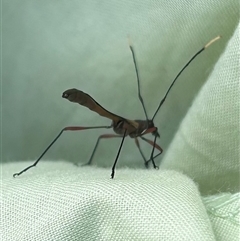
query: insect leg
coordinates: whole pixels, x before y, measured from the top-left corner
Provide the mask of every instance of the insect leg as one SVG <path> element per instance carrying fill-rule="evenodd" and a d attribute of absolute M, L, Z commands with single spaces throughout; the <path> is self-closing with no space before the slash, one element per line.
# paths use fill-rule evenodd
<path fill-rule="evenodd" d="M 144 160 L 145 167 L 148 168 L 148 162 L 143 153 L 140 147 L 139 141 L 136 137 L 135 139 L 135 143 L 141 155 Z"/>
<path fill-rule="evenodd" d="M 121 135 L 109 134 L 102 134 L 104 135 L 100 135 L 98 138 L 92 153 L 90 158 L 88 162 L 82 165 L 83 166 L 87 165 L 91 165 L 92 161 L 93 158 L 97 148 L 99 144 L 100 140 L 104 138 L 105 139 L 118 137 L 122 137 Z"/>
<path fill-rule="evenodd" d="M 156 142 L 157 135 L 156 137 L 155 135 L 154 141 L 148 139 L 144 137 L 140 136 L 140 138 L 148 143 L 153 146 L 153 147 L 150 158 L 149 160 L 145 162 L 145 166 L 148 167 L 148 164 L 150 160 L 152 161 L 153 165 L 154 168 L 157 169 L 158 169 L 158 166 L 155 165 L 154 159 L 161 154 L 162 154 L 163 150 Z M 155 154 L 154 153 L 155 148 L 159 150 L 159 152 L 156 156 L 152 156 Z"/>
<path fill-rule="evenodd" d="M 163 153 L 161 152 L 160 152 L 154 156 L 153 159 L 154 159 Z M 150 162 L 152 160 L 150 159 L 146 162 Z"/>
<path fill-rule="evenodd" d="M 126 129 L 122 138 L 122 139 L 118 152 L 113 165 L 112 168 L 111 178 L 113 179 L 114 178 L 115 170 L 115 169 L 119 155 L 122 148 L 125 137 L 126 137 L 127 129 Z"/>
<path fill-rule="evenodd" d="M 101 126 L 87 127 L 73 126 L 69 126 L 71 127 L 66 127 L 61 130 L 60 132 L 55 138 L 44 151 L 36 161 L 31 165 L 27 167 L 21 171 L 17 173 L 13 174 L 13 178 L 14 177 L 18 176 L 25 172 L 29 169 L 36 166 L 41 159 L 54 143 L 57 141 L 64 131 L 77 131 L 91 129 L 105 128 L 107 129 L 113 127 L 111 126 Z"/>

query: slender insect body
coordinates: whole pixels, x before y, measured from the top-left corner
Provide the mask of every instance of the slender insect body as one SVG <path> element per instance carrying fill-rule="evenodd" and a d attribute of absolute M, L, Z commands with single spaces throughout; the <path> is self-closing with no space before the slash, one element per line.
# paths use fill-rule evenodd
<path fill-rule="evenodd" d="M 135 126 L 134 126 L 131 124 L 133 121 L 125 119 L 124 119 L 117 122 L 113 121 L 112 124 L 113 129 L 116 134 L 123 136 L 126 130 L 126 132 L 125 136 L 130 136 L 128 137 L 134 138 L 144 135 L 145 131 L 151 128 L 155 127 L 152 120 L 134 120 L 135 124 Z"/>
<path fill-rule="evenodd" d="M 44 151 L 36 161 L 31 165 L 19 172 L 14 174 L 13 177 L 18 176 L 25 172 L 29 169 L 37 165 L 40 160 L 50 148 L 62 134 L 65 131 L 78 131 L 90 129 L 99 129 L 101 128 L 106 129 L 113 128 L 113 131 L 117 134 L 104 134 L 99 136 L 89 160 L 87 164 L 90 165 L 91 163 L 99 143 L 101 139 L 106 138 L 104 139 L 120 137 L 122 138 L 122 140 L 116 156 L 112 169 L 111 178 L 114 178 L 116 164 L 125 138 L 127 136 L 134 138 L 136 146 L 137 146 L 144 161 L 145 166 L 148 167 L 148 163 L 151 161 L 154 168 L 158 170 L 158 166 L 155 165 L 154 159 L 158 156 L 163 152 L 162 148 L 155 142 L 160 136 L 158 129 L 154 124 L 153 120 L 166 99 L 166 98 L 174 84 L 178 78 L 184 70 L 192 61 L 192 60 L 213 43 L 221 38 L 218 36 L 209 42 L 195 54 L 193 56 L 184 66 L 174 79 L 159 104 L 158 107 L 153 116 L 152 119 L 149 119 L 147 113 L 144 103 L 143 99 L 140 92 L 140 83 L 136 61 L 134 51 L 132 45 L 129 46 L 132 53 L 135 68 L 137 77 L 138 91 L 138 96 L 143 108 L 145 115 L 146 120 L 132 120 L 126 119 L 111 112 L 107 110 L 103 107 L 97 102 L 89 95 L 80 90 L 74 89 L 70 89 L 63 92 L 62 97 L 69 100 L 71 102 L 77 103 L 85 107 L 86 107 L 104 117 L 112 120 L 112 124 L 109 126 L 90 126 L 86 127 L 82 126 L 70 126 L 63 128 L 60 132 L 56 137 Z M 152 146 L 152 151 L 149 159 L 146 159 L 140 147 L 138 137 Z M 150 133 L 154 136 L 154 140 L 151 140 L 144 137 L 144 135 Z M 160 152 L 154 156 L 155 148 Z"/>

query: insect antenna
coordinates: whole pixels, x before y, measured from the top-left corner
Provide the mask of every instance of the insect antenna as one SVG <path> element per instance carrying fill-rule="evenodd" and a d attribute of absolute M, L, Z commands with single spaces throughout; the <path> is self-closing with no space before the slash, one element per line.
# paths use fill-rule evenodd
<path fill-rule="evenodd" d="M 145 115 L 147 121 L 148 119 L 148 117 L 145 106 L 143 99 L 141 95 L 140 88 L 140 82 L 138 70 L 136 61 L 135 56 L 134 50 L 132 44 L 131 46 L 130 38 L 129 41 L 129 46 L 132 53 L 133 59 L 134 64 L 137 78 L 138 90 L 138 96 L 143 108 Z"/>
<path fill-rule="evenodd" d="M 181 74 L 192 61 L 202 52 L 207 48 L 213 43 L 221 38 L 221 36 L 218 36 L 208 42 L 205 46 L 196 53 L 185 65 L 177 75 L 173 81 L 172 82 L 164 96 L 159 105 L 157 109 L 152 118 L 152 122 L 153 121 L 156 115 L 163 104 L 165 102 L 166 98 L 174 84 L 178 78 Z"/>

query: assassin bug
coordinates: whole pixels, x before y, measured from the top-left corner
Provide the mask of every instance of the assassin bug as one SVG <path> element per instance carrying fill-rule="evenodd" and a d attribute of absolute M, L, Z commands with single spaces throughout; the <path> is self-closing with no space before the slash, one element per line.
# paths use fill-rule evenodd
<path fill-rule="evenodd" d="M 78 131 L 90 129 L 98 129 L 103 128 L 107 129 L 112 128 L 116 134 L 108 134 L 100 135 L 98 138 L 91 156 L 87 164 L 90 165 L 97 148 L 100 140 L 104 138 L 113 138 L 120 137 L 122 138 L 121 143 L 116 156 L 114 163 L 112 167 L 111 178 L 114 178 L 115 170 L 119 155 L 122 148 L 125 137 L 129 136 L 135 140 L 136 145 L 140 152 L 140 153 L 144 160 L 145 165 L 147 168 L 150 161 L 151 161 L 154 168 L 158 170 L 158 166 L 156 166 L 154 159 L 158 156 L 163 152 L 162 148 L 156 143 L 157 137 L 160 138 L 159 134 L 158 129 L 154 124 L 153 120 L 161 107 L 165 101 L 171 89 L 175 82 L 188 65 L 202 52 L 212 44 L 220 38 L 220 35 L 211 40 L 202 48 L 196 53 L 193 56 L 184 66 L 174 79 L 165 94 L 153 116 L 151 119 L 149 119 L 146 110 L 141 94 L 140 89 L 140 84 L 138 70 L 135 57 L 134 51 L 132 46 L 130 43 L 129 45 L 132 55 L 136 73 L 138 89 L 138 97 L 140 101 L 144 111 L 146 119 L 144 120 L 130 120 L 112 113 L 104 108 L 89 95 L 80 90 L 74 89 L 70 89 L 63 92 L 62 97 L 67 99 L 71 102 L 77 103 L 86 107 L 104 117 L 112 120 L 111 126 L 93 126 L 89 127 L 75 126 L 71 126 L 63 128 L 57 136 L 50 144 L 35 162 L 18 173 L 16 173 L 12 176 L 14 177 L 18 176 L 25 172 L 29 169 L 36 166 L 37 164 L 44 155 L 62 134 L 65 131 Z M 152 146 L 152 149 L 150 157 L 147 161 L 140 147 L 138 137 Z M 153 141 L 146 138 L 143 135 L 147 134 L 151 132 L 154 137 Z M 154 152 L 155 148 L 160 152 L 154 156 Z"/>

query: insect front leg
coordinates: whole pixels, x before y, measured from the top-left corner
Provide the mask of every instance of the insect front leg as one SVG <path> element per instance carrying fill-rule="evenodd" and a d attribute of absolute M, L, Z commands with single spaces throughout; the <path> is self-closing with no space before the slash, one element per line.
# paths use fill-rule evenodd
<path fill-rule="evenodd" d="M 147 161 L 145 161 L 145 165 L 148 169 L 148 164 L 151 160 L 153 165 L 153 166 L 155 169 L 159 169 L 159 168 L 155 163 L 154 159 L 158 156 L 163 152 L 163 150 L 156 142 L 157 137 L 161 136 L 159 135 L 157 127 L 152 127 L 148 129 L 141 135 L 144 135 L 150 133 L 154 133 L 155 135 L 154 141 L 148 139 L 142 136 L 140 136 L 141 139 L 145 141 L 153 147 L 152 150 L 150 157 L 151 158 Z M 159 150 L 159 153 L 155 156 L 154 157 L 154 152 L 155 148 Z"/>
<path fill-rule="evenodd" d="M 162 154 L 163 150 L 156 142 L 156 136 L 154 140 L 155 141 L 153 141 L 141 136 L 140 138 L 148 143 L 153 146 L 153 147 L 150 158 L 145 163 L 145 165 L 148 169 L 148 164 L 151 160 L 152 161 L 153 167 L 156 169 L 160 168 L 155 164 L 155 163 L 154 159 L 158 156 Z M 155 148 L 159 150 L 159 153 L 158 154 L 154 156 L 154 152 Z"/>
<path fill-rule="evenodd" d="M 148 162 L 146 158 L 143 153 L 142 149 L 141 149 L 139 141 L 136 136 L 135 141 L 135 143 L 144 161 L 144 164 L 147 169 L 148 167 Z"/>
<path fill-rule="evenodd" d="M 102 134 L 104 135 L 100 135 L 98 138 L 92 153 L 88 162 L 82 165 L 83 166 L 87 165 L 91 165 L 92 161 L 98 146 L 101 139 L 106 139 L 111 138 L 122 137 L 121 135 L 111 134 Z"/>

